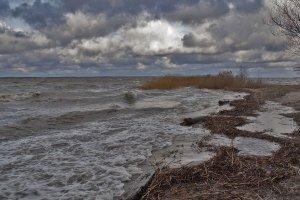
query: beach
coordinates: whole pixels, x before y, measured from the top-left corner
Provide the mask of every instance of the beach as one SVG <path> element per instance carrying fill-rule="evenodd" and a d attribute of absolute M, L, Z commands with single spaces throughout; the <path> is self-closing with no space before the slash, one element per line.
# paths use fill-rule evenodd
<path fill-rule="evenodd" d="M 299 86 L 277 86 L 279 85 L 268 88 L 249 90 L 249 95 L 242 100 L 236 100 L 229 104 L 235 107 L 230 110 L 218 112 L 204 118 L 200 124 L 209 130 L 211 134 L 205 138 L 196 142 L 197 147 L 198 155 L 210 152 L 214 154 L 211 159 L 199 161 L 195 159 L 196 164 L 184 165 L 178 167 L 171 164 L 166 168 L 162 168 L 158 169 L 151 183 L 139 198 L 144 199 L 298 199 L 299 197 L 299 131 L 298 125 L 299 121 Z"/>
<path fill-rule="evenodd" d="M 273 88 L 254 89 L 237 91 L 200 89 L 187 87 L 170 90 L 142 90 L 141 85 L 152 78 L 26 78 L 24 79 L 1 79 L 1 114 L 0 141 L 1 199 L 49 199 L 53 198 L 68 199 L 76 198 L 81 199 L 128 199 L 133 198 L 156 199 L 158 194 L 162 199 L 179 199 L 186 196 L 186 192 L 196 193 L 191 198 L 197 198 L 203 195 L 193 181 L 201 182 L 203 177 L 196 173 L 195 179 L 185 174 L 187 180 L 180 182 L 181 178 L 176 178 L 178 172 L 186 170 L 190 173 L 195 169 L 202 169 L 203 165 L 208 165 L 215 160 L 223 162 L 227 157 L 223 155 L 224 151 L 235 152 L 234 158 L 246 158 L 251 157 L 249 166 L 254 158 L 263 161 L 270 159 L 289 159 L 282 162 L 288 164 L 278 169 L 280 180 L 274 179 L 275 188 L 282 181 L 287 184 L 294 172 L 298 158 L 289 156 L 286 152 L 297 149 L 291 146 L 298 129 L 299 86 L 277 86 Z M 183 119 L 200 117 L 200 121 L 190 126 L 182 125 Z M 272 131 L 268 120 L 274 116 L 276 127 Z M 166 186 L 164 174 L 169 174 L 170 180 Z M 295 166 L 289 164 L 293 158 L 296 162 Z M 272 193 L 273 189 L 261 184 L 266 188 Z M 256 126 L 259 122 L 263 122 L 260 127 Z M 282 178 L 281 169 L 285 174 Z M 259 194 L 259 190 L 254 190 Z"/>

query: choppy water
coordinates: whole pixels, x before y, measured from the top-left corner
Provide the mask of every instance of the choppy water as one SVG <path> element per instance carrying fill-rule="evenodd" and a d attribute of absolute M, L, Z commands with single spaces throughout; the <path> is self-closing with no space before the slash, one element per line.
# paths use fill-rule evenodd
<path fill-rule="evenodd" d="M 124 184 L 134 180 L 137 175 L 142 173 L 140 166 L 146 159 L 150 157 L 153 151 L 170 145 L 174 136 L 182 134 L 201 134 L 202 128 L 181 127 L 179 123 L 183 117 L 204 110 L 215 110 L 218 100 L 239 95 L 231 92 L 204 90 L 186 88 L 169 91 L 143 91 L 138 88 L 147 78 L 56 78 L 40 79 L 0 79 L 0 199 L 112 199 L 121 195 L 124 191 Z"/>
<path fill-rule="evenodd" d="M 287 85 L 299 85 L 300 81 L 300 78 L 299 77 L 296 77 L 292 78 L 263 78 L 262 80 L 265 82 L 272 84 Z"/>

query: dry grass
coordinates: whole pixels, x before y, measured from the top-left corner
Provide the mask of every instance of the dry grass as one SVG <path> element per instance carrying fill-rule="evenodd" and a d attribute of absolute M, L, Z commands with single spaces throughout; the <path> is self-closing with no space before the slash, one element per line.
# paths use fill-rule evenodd
<path fill-rule="evenodd" d="M 182 87 L 194 87 L 202 89 L 202 88 L 211 89 L 223 89 L 234 90 L 244 88 L 262 88 L 267 86 L 259 80 L 254 80 L 241 76 L 235 76 L 230 72 L 224 72 L 217 75 L 197 76 L 186 77 L 168 76 L 159 78 L 151 81 L 143 85 L 142 89 L 148 90 L 153 89 L 174 89 Z"/>
<path fill-rule="evenodd" d="M 291 164 L 291 162 L 288 158 L 281 156 L 275 156 L 269 159 L 256 157 L 250 157 L 238 156 L 236 149 L 229 147 L 222 147 L 217 151 L 217 155 L 211 160 L 203 164 L 196 167 L 187 167 L 176 169 L 170 169 L 157 172 L 147 191 L 143 196 L 142 199 L 148 200 L 167 199 L 260 199 L 266 197 L 270 192 L 275 194 L 280 193 L 280 188 L 278 188 L 278 183 L 282 180 L 290 177 L 296 173 Z"/>

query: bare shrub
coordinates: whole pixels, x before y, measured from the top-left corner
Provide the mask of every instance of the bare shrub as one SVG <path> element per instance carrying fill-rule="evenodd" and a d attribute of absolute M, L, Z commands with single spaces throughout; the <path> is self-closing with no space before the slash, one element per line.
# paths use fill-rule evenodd
<path fill-rule="evenodd" d="M 283 34 L 289 38 L 290 48 L 294 53 L 299 54 L 300 52 L 300 1 L 298 0 L 274 0 L 273 6 L 272 9 L 271 7 L 269 24 L 277 27 L 279 31 L 279 32 Z"/>

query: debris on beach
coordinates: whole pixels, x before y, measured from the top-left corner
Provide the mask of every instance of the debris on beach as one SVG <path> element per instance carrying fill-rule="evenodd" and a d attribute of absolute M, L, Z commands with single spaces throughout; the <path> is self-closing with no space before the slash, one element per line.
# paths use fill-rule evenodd
<path fill-rule="evenodd" d="M 230 102 L 230 100 L 221 100 L 218 102 L 219 106 L 223 106 L 223 105 L 231 103 Z"/>
<path fill-rule="evenodd" d="M 274 157 L 267 159 L 261 157 L 237 156 L 238 150 L 232 147 L 221 147 L 217 152 L 215 157 L 208 161 L 200 165 L 192 167 L 183 167 L 174 169 L 162 170 L 157 171 L 151 183 L 141 199 L 145 200 L 164 199 L 186 199 L 186 197 L 191 197 L 188 199 L 197 199 L 200 197 L 203 199 L 258 199 L 264 196 L 272 195 L 278 191 L 275 185 L 284 179 L 290 177 L 296 173 L 289 163 L 282 157 Z M 266 190 L 271 188 L 271 191 Z"/>

